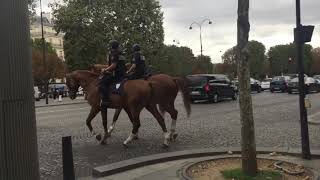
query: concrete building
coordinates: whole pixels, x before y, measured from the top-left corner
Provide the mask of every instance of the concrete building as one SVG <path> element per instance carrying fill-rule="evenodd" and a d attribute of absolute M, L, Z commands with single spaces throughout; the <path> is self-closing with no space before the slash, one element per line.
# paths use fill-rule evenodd
<path fill-rule="evenodd" d="M 51 43 L 53 47 L 56 51 L 57 56 L 64 61 L 65 60 L 64 55 L 63 42 L 63 38 L 64 34 L 62 33 L 57 34 L 55 30 L 53 28 L 53 24 L 51 23 L 50 14 L 46 13 L 44 13 L 43 16 L 43 23 L 44 37 L 46 41 L 47 42 Z M 32 39 L 40 39 L 42 38 L 41 33 L 41 20 L 40 16 L 36 16 L 31 20 L 30 27 L 30 35 Z"/>

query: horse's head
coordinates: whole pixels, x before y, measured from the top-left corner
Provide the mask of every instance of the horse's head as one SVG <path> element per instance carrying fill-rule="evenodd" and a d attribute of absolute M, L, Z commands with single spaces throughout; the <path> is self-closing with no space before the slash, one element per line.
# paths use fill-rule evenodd
<path fill-rule="evenodd" d="M 78 90 L 80 86 L 79 80 L 77 80 L 75 73 L 71 73 L 66 75 L 66 84 L 67 86 L 69 91 L 69 95 L 70 99 L 74 100 L 76 98 Z"/>

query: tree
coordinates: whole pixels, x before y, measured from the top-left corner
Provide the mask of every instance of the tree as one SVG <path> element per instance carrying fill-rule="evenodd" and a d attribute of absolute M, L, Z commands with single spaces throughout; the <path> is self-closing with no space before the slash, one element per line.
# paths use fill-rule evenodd
<path fill-rule="evenodd" d="M 255 136 L 253 114 L 252 103 L 250 85 L 250 80 L 249 57 L 249 48 L 248 41 L 250 28 L 249 17 L 249 0 L 238 0 L 238 4 L 237 39 L 237 56 L 238 66 L 239 88 L 239 103 L 240 107 L 241 129 L 241 139 L 242 161 L 242 168 L 245 174 L 252 176 L 256 176 L 257 172 L 256 146 L 255 141 Z"/>
<path fill-rule="evenodd" d="M 311 51 L 312 55 L 312 65 L 310 71 L 310 73 L 314 75 L 317 74 L 317 75 L 320 74 L 320 47 L 316 48 Z"/>
<path fill-rule="evenodd" d="M 54 20 L 55 28 L 57 32 L 65 32 L 65 41 L 64 46 L 67 65 L 70 70 L 79 69 L 85 69 L 92 64 L 104 61 L 108 50 L 108 42 L 112 39 L 119 40 L 127 55 L 127 59 L 131 59 L 130 54 L 132 54 L 132 45 L 136 43 L 140 44 L 146 57 L 151 64 L 162 47 L 164 38 L 163 21 L 163 15 L 159 2 L 155 0 L 141 0 L 137 1 L 127 0 L 79 0 L 75 1 L 71 0 L 64 0 L 62 4 L 55 3 L 51 4 Z"/>
<path fill-rule="evenodd" d="M 265 69 L 264 67 L 266 59 L 265 54 L 266 49 L 264 45 L 260 42 L 253 40 L 248 43 L 249 60 L 250 74 L 250 76 L 259 79 L 264 77 L 266 72 L 264 71 Z M 226 51 L 223 55 L 222 57 L 223 63 L 228 65 L 229 69 L 228 68 L 227 73 L 231 76 L 236 76 L 237 68 L 236 57 L 237 51 L 236 46 L 234 46 Z"/>
<path fill-rule="evenodd" d="M 290 44 L 282 45 L 277 45 L 270 48 L 267 54 L 268 60 L 270 62 L 270 66 L 271 74 L 274 75 L 278 75 L 292 73 L 297 73 L 297 67 L 296 48 L 295 44 L 291 43 Z M 312 53 L 311 55 L 312 46 L 305 43 L 304 48 L 304 58 L 303 56 L 304 62 L 304 68 L 306 73 L 308 74 L 310 73 L 310 69 L 312 66 Z"/>
<path fill-rule="evenodd" d="M 193 74 L 212 73 L 213 71 L 213 65 L 211 61 L 211 58 L 208 56 L 200 55 L 196 57 L 193 63 L 194 65 L 193 64 L 193 68 L 192 70 Z"/>
<path fill-rule="evenodd" d="M 34 39 L 36 40 L 31 40 L 32 54 L 32 69 L 34 81 L 35 85 L 41 85 L 45 83 L 46 78 L 50 79 L 63 78 L 65 74 L 66 69 L 65 65 L 62 61 L 62 60 L 58 58 L 54 49 L 50 43 L 46 42 L 46 56 L 47 68 L 44 67 L 44 65 L 42 53 L 42 40 L 40 39 Z"/>

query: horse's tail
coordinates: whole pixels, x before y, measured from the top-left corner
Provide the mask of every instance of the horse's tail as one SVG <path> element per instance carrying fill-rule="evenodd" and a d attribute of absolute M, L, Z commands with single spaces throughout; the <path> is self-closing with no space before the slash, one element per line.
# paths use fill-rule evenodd
<path fill-rule="evenodd" d="M 181 91 L 184 104 L 185 109 L 187 113 L 188 118 L 189 117 L 191 113 L 191 109 L 190 100 L 191 99 L 188 86 L 188 82 L 186 78 L 176 77 L 173 78 L 173 79 L 179 89 L 179 91 Z"/>

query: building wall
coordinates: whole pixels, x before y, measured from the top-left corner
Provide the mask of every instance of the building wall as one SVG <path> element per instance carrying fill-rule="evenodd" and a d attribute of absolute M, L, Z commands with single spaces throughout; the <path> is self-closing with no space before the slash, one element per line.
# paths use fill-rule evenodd
<path fill-rule="evenodd" d="M 56 51 L 57 56 L 64 61 L 65 61 L 64 54 L 63 43 L 63 38 L 64 34 L 58 33 L 60 34 L 56 34 L 56 32 L 51 24 L 44 23 L 43 29 L 44 31 L 44 37 L 46 41 L 47 42 L 51 43 L 53 47 Z M 42 38 L 41 33 L 41 24 L 39 23 L 34 23 L 30 25 L 30 34 L 32 39 L 40 39 Z"/>

